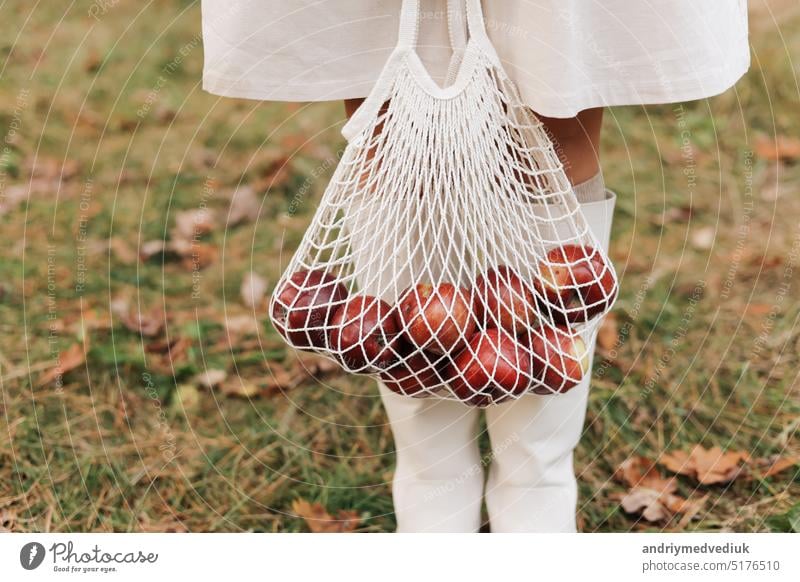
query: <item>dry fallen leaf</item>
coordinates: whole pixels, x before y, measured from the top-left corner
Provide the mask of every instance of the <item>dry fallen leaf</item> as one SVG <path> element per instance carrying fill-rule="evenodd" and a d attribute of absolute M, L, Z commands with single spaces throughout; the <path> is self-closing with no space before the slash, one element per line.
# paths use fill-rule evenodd
<path fill-rule="evenodd" d="M 259 321 L 252 315 L 246 314 L 244 315 L 230 316 L 225 319 L 225 329 L 229 335 L 237 338 L 252 335 L 258 335 L 260 328 Z"/>
<path fill-rule="evenodd" d="M 177 111 L 170 107 L 160 104 L 155 107 L 153 114 L 153 117 L 161 124 L 165 124 L 169 123 L 175 119 L 177 115 Z"/>
<path fill-rule="evenodd" d="M 746 315 L 750 315 L 762 317 L 768 314 L 773 310 L 774 306 L 769 304 L 759 303 L 748 303 L 744 309 Z"/>
<path fill-rule="evenodd" d="M 225 396 L 244 398 L 248 399 L 259 395 L 262 390 L 258 385 L 251 381 L 238 377 L 234 377 L 220 385 L 219 389 Z"/>
<path fill-rule="evenodd" d="M 688 453 L 684 451 L 677 451 L 663 454 L 659 460 L 659 464 L 676 473 L 686 475 L 695 479 L 700 483 L 705 485 L 730 482 L 741 473 L 742 467 L 741 463 L 749 461 L 750 457 L 746 452 L 736 451 L 723 452 L 721 448 L 715 446 L 708 450 L 698 444 Z"/>
<path fill-rule="evenodd" d="M 265 379 L 265 389 L 269 391 L 280 391 L 292 389 L 299 384 L 304 375 L 297 372 L 297 370 L 289 370 L 280 366 L 275 365 L 270 367 L 269 373 Z"/>
<path fill-rule="evenodd" d="M 297 364 L 306 375 L 316 378 L 327 374 L 341 372 L 342 368 L 335 361 L 312 353 L 304 352 L 297 352 Z"/>
<path fill-rule="evenodd" d="M 297 357 L 280 365 L 272 362 L 268 368 L 268 372 L 263 383 L 266 392 L 284 391 L 293 389 L 309 378 L 317 379 L 334 374 L 342 373 L 342 368 L 335 362 L 317 355 L 303 352 L 297 352 Z"/>
<path fill-rule="evenodd" d="M 205 236 L 213 231 L 216 223 L 214 210 L 206 208 L 187 210 L 177 212 L 175 216 L 175 227 L 171 232 L 173 239 L 180 239 L 188 241 L 192 241 L 199 237 Z"/>
<path fill-rule="evenodd" d="M 628 513 L 641 513 L 642 517 L 651 522 L 657 522 L 666 520 L 679 513 L 685 513 L 683 521 L 687 521 L 698 512 L 705 500 L 693 501 L 685 499 L 673 493 L 644 487 L 634 487 L 622 496 L 620 501 L 621 507 Z"/>
<path fill-rule="evenodd" d="M 258 217 L 261 206 L 261 201 L 251 186 L 244 186 L 235 190 L 231 195 L 231 201 L 229 211 L 227 217 L 227 226 L 230 227 L 243 223 L 254 222 Z"/>
<path fill-rule="evenodd" d="M 193 271 L 204 269 L 217 260 L 218 250 L 214 245 L 189 239 L 176 238 L 170 241 L 153 240 L 143 243 L 139 250 L 139 256 L 142 261 L 147 261 L 154 257 L 163 256 L 165 260 L 180 260 L 184 267 Z"/>
<path fill-rule="evenodd" d="M 781 457 L 773 456 L 775 457 L 756 459 L 754 462 L 755 466 L 760 470 L 759 476 L 762 478 L 766 478 L 771 477 L 790 468 L 800 465 L 800 457 L 796 456 Z"/>
<path fill-rule="evenodd" d="M 334 362 L 326 358 L 312 354 L 298 352 L 296 358 L 288 359 L 283 362 L 267 362 L 267 372 L 256 381 L 237 376 L 229 377 L 220 370 L 211 370 L 196 377 L 194 383 L 217 389 L 226 396 L 245 398 L 253 398 L 257 396 L 267 396 L 290 390 L 300 385 L 309 378 L 318 379 L 327 375 L 342 373 L 342 368 Z"/>
<path fill-rule="evenodd" d="M 180 245 L 181 252 L 179 253 L 182 258 L 182 265 L 187 269 L 193 271 L 204 269 L 216 261 L 218 254 L 218 249 L 212 244 L 194 242 L 188 245 Z M 178 241 L 174 241 L 169 248 L 174 251 L 180 243 Z"/>
<path fill-rule="evenodd" d="M 192 343 L 191 340 L 185 337 L 173 337 L 169 339 L 159 339 L 149 342 L 145 347 L 146 352 L 152 356 L 148 360 L 148 366 L 158 372 L 167 375 L 173 375 L 175 372 L 175 367 L 185 361 L 188 354 L 188 350 Z"/>
<path fill-rule="evenodd" d="M 56 365 L 41 376 L 39 380 L 39 386 L 44 386 L 54 381 L 59 380 L 66 373 L 77 368 L 85 362 L 86 352 L 86 346 L 83 344 L 74 344 L 59 354 Z"/>
<path fill-rule="evenodd" d="M 642 487 L 631 489 L 621 500 L 621 505 L 624 511 L 628 513 L 641 513 L 644 518 L 651 522 L 656 522 L 668 519 L 672 515 L 661 501 L 662 493 L 654 490 Z"/>
<path fill-rule="evenodd" d="M 209 369 L 197 375 L 194 379 L 194 383 L 207 388 L 212 388 L 221 384 L 227 379 L 227 374 L 224 370 L 216 369 Z"/>
<path fill-rule="evenodd" d="M 773 161 L 787 161 L 800 159 L 800 139 L 792 137 L 787 137 L 782 135 L 770 136 L 761 135 L 756 138 L 754 145 L 755 152 L 757 156 L 763 159 Z"/>
<path fill-rule="evenodd" d="M 598 346 L 603 350 L 608 351 L 612 350 L 617 344 L 619 340 L 618 323 L 617 325 L 616 313 L 608 313 L 603 319 L 599 327 L 597 337 Z"/>
<path fill-rule="evenodd" d="M 253 187 L 260 191 L 267 191 L 273 188 L 279 188 L 285 186 L 291 177 L 291 157 L 281 154 L 279 157 L 258 163 L 256 169 L 260 173 L 260 177 L 253 183 Z"/>
<path fill-rule="evenodd" d="M 130 307 L 127 299 L 123 298 L 116 298 L 111 303 L 110 309 L 119 319 L 123 326 L 132 331 L 146 337 L 153 337 L 158 335 L 163 328 L 166 322 L 166 313 L 159 307 L 155 307 L 145 313 Z"/>
<path fill-rule="evenodd" d="M 619 467 L 615 473 L 616 478 L 631 487 L 636 487 L 641 486 L 660 491 L 665 491 L 672 492 L 677 488 L 677 484 L 673 478 L 663 478 L 660 474 L 656 465 L 653 461 L 641 456 L 635 456 L 625 460 Z"/>
<path fill-rule="evenodd" d="M 359 514 L 355 511 L 349 510 L 340 510 L 337 514 L 335 518 L 329 514 L 322 504 L 318 503 L 311 503 L 303 499 L 297 499 L 292 502 L 292 509 L 297 516 L 302 518 L 313 533 L 341 533 L 354 531 L 358 526 L 360 522 Z"/>
<path fill-rule="evenodd" d="M 253 272 L 249 272 L 244 277 L 241 286 L 241 295 L 243 303 L 250 308 L 257 308 L 262 304 L 268 287 L 266 280 Z"/>
<path fill-rule="evenodd" d="M 642 517 L 651 522 L 659 522 L 670 518 L 675 514 L 697 510 L 694 502 L 683 498 L 675 494 L 677 484 L 674 478 L 665 478 L 661 476 L 655 464 L 645 457 L 637 456 L 628 459 L 622 463 L 615 473 L 615 477 L 630 487 L 630 490 L 621 497 L 621 506 L 628 513 L 641 513 Z"/>

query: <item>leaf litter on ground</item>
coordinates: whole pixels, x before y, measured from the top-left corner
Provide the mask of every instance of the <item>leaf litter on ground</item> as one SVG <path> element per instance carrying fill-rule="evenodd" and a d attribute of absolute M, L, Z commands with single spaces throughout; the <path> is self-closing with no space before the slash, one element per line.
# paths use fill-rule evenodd
<path fill-rule="evenodd" d="M 361 519 L 359 513 L 353 510 L 339 510 L 334 518 L 321 503 L 316 502 L 312 503 L 304 499 L 295 499 L 292 503 L 292 509 L 296 516 L 302 518 L 313 533 L 342 533 L 354 531 L 360 523 Z"/>
<path fill-rule="evenodd" d="M 678 513 L 695 514 L 699 509 L 699 501 L 688 500 L 676 494 L 677 488 L 677 483 L 674 478 L 665 478 L 661 475 L 653 461 L 641 456 L 634 456 L 624 461 L 615 472 L 615 477 L 629 487 L 629 491 L 620 497 L 620 502 L 624 511 L 631 514 L 639 514 L 649 522 L 662 522 L 668 520 Z"/>

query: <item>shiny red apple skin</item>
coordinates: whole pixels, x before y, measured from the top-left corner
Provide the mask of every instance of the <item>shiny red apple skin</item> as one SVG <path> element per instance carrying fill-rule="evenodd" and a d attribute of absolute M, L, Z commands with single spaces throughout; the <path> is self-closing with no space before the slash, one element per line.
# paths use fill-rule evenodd
<path fill-rule="evenodd" d="M 572 335 L 567 327 L 561 326 L 555 327 L 543 326 L 530 334 L 530 352 L 532 356 L 533 377 L 545 385 L 535 387 L 532 391 L 539 394 L 565 393 L 575 387 L 583 378 L 589 367 L 588 352 L 585 343 L 581 337 Z"/>
<path fill-rule="evenodd" d="M 448 283 L 443 283 L 438 285 L 420 284 L 407 289 L 402 293 L 398 302 L 398 319 L 409 341 L 418 348 L 436 354 L 451 353 L 461 348 L 477 329 L 480 306 L 468 289 Z"/>
<path fill-rule="evenodd" d="M 447 369 L 446 378 L 452 390 L 461 401 L 474 406 L 483 406 L 499 403 L 513 396 L 523 394 L 529 386 L 531 379 L 531 357 L 513 336 L 500 329 L 493 328 L 485 331 L 479 331 L 471 338 L 467 346 L 453 358 L 453 364 Z"/>
<path fill-rule="evenodd" d="M 551 249 L 548 253 L 546 260 L 540 262 L 541 277 L 537 279 L 534 286 L 545 314 L 550 316 L 556 323 L 582 323 L 605 311 L 612 304 L 616 297 L 616 279 L 612 270 L 600 252 L 591 247 L 571 244 Z"/>
<path fill-rule="evenodd" d="M 379 374 L 384 385 L 395 393 L 407 396 L 423 396 L 428 394 L 428 390 L 441 386 L 445 382 L 437 367 L 437 362 L 433 359 L 428 359 L 420 353 L 416 353 L 391 365 Z"/>
<path fill-rule="evenodd" d="M 594 271 L 593 284 L 584 289 L 582 293 L 584 299 L 584 303 L 588 306 L 588 317 L 591 318 L 598 314 L 602 313 L 612 306 L 617 296 L 618 288 L 615 274 L 608 264 L 598 252 L 592 263 Z"/>
<path fill-rule="evenodd" d="M 316 348 L 325 348 L 327 336 L 325 328 L 335 312 L 348 296 L 347 288 L 333 275 L 320 270 L 307 271 L 302 270 L 294 273 L 275 290 L 271 313 L 271 318 L 276 329 L 293 346 L 301 349 Z"/>
<path fill-rule="evenodd" d="M 485 318 L 487 327 L 500 327 L 511 334 L 515 335 L 535 325 L 537 321 L 536 301 L 530 287 L 526 284 L 515 270 L 502 264 L 496 268 L 488 270 L 476 279 L 475 288 L 483 304 Z"/>
<path fill-rule="evenodd" d="M 358 295 L 351 298 L 335 312 L 329 324 L 328 345 L 347 370 L 362 371 L 366 368 L 385 368 L 395 359 L 400 343 L 399 327 L 396 317 L 396 311 L 385 302 L 372 296 Z"/>

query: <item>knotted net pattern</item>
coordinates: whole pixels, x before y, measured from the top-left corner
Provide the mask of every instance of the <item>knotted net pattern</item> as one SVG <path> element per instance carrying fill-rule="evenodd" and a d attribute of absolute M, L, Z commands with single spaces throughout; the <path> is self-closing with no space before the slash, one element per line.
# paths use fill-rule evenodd
<path fill-rule="evenodd" d="M 270 307 L 275 328 L 296 348 L 315 351 L 340 363 L 349 372 L 373 375 L 397 393 L 415 397 L 436 396 L 484 407 L 534 392 L 544 394 L 567 392 L 581 380 L 589 367 L 586 350 L 601 316 L 609 310 L 617 294 L 617 279 L 612 266 L 590 231 L 562 166 L 541 122 L 523 105 L 514 86 L 490 54 L 468 46 L 457 81 L 449 88 L 433 87 L 431 78 L 420 77 L 421 65 L 414 52 L 403 56 L 381 98 L 383 106 L 351 139 L 303 239 L 276 288 Z"/>

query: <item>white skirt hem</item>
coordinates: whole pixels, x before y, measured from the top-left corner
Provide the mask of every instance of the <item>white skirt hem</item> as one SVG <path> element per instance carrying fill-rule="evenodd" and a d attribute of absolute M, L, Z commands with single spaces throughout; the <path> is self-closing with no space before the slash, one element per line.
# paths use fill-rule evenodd
<path fill-rule="evenodd" d="M 631 105 L 651 105 L 683 102 L 707 98 L 720 94 L 733 86 L 746 72 L 750 65 L 749 51 L 740 60 L 727 62 L 725 68 L 716 67 L 705 71 L 700 70 L 682 79 L 670 78 L 668 85 L 643 79 L 631 83 L 609 82 L 600 85 L 596 84 L 571 94 L 548 97 L 534 94 L 524 86 L 520 87 L 523 99 L 537 113 L 546 117 L 561 118 L 574 117 L 580 111 L 591 108 Z M 269 101 L 306 102 L 332 101 L 367 97 L 376 79 L 370 78 L 355 82 L 351 80 L 336 82 L 271 85 L 264 83 L 256 84 L 245 78 L 230 78 L 206 67 L 203 76 L 202 90 L 223 97 Z"/>

